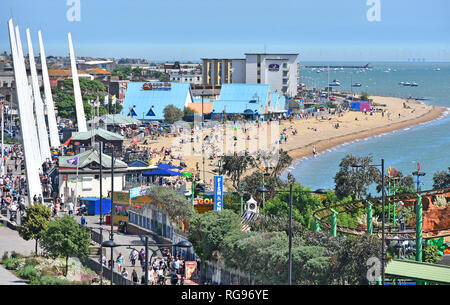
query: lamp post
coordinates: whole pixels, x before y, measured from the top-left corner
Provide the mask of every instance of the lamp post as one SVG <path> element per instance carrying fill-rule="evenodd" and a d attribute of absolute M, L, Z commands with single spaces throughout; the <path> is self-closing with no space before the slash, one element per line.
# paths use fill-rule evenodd
<path fill-rule="evenodd" d="M 381 267 L 382 285 L 384 285 L 385 281 L 385 262 L 386 258 L 385 247 L 385 185 L 384 164 L 384 159 L 381 159 L 381 164 L 377 165 L 369 165 L 369 167 L 381 167 L 382 185 L 382 262 Z M 355 163 L 351 165 L 351 166 L 355 168 L 359 168 L 364 167 L 361 163 Z"/>
<path fill-rule="evenodd" d="M 293 183 L 290 183 L 289 198 L 289 258 L 288 273 L 288 277 L 289 285 L 292 285 L 292 220 L 293 198 L 293 194 L 294 192 L 299 193 L 304 193 L 323 194 L 327 194 L 327 191 L 324 189 L 318 189 L 315 191 L 294 191 L 293 188 Z M 270 193 L 268 192 L 277 193 L 287 193 L 287 191 L 282 191 L 270 190 L 264 187 L 259 187 L 261 188 L 257 188 L 257 192 L 264 193 Z"/>
<path fill-rule="evenodd" d="M 111 248 L 111 281 L 110 285 L 113 285 L 113 279 L 114 269 L 113 262 L 114 264 L 113 253 L 113 248 L 120 246 L 118 245 L 112 240 L 107 240 L 101 243 L 101 245 L 102 247 Z"/>

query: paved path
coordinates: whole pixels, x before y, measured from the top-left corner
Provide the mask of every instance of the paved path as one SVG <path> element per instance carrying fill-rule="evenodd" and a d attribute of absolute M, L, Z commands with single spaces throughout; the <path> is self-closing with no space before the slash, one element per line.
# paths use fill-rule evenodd
<path fill-rule="evenodd" d="M 3 225 L 0 229 L 0 255 L 3 255 L 4 252 L 8 251 L 10 256 L 12 250 L 23 255 L 29 255 L 33 252 L 35 248 L 35 244 L 33 240 L 27 241 L 23 240 L 19 235 L 17 231 L 8 228 Z M 24 281 L 17 277 L 11 272 L 0 265 L 0 285 L 27 285 Z"/>

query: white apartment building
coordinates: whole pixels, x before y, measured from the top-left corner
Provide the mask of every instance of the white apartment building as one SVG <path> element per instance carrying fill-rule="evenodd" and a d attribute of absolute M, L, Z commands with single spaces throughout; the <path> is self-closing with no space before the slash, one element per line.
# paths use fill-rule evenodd
<path fill-rule="evenodd" d="M 284 95 L 294 97 L 297 93 L 297 88 L 299 83 L 298 54 L 276 54 L 254 53 L 246 53 L 246 84 L 267 84 L 270 86 L 270 90 Z"/>
<path fill-rule="evenodd" d="M 218 85 L 234 83 L 261 84 L 269 84 L 271 92 L 277 92 L 283 95 L 292 97 L 296 95 L 299 82 L 299 65 L 297 53 L 288 54 L 246 53 L 246 59 L 209 59 L 203 58 L 203 85 Z"/>

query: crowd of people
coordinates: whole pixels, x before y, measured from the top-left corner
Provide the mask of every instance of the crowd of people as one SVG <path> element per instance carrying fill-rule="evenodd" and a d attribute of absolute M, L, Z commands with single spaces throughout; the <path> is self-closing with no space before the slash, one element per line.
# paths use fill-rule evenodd
<path fill-rule="evenodd" d="M 185 276 L 185 260 L 178 255 L 172 255 L 168 249 L 164 249 L 162 258 L 156 258 L 151 262 L 149 262 L 148 271 L 148 285 L 165 285 L 169 282 L 173 285 L 180 284 L 181 286 L 184 282 Z M 133 248 L 128 256 L 129 262 L 128 267 L 133 269 L 130 275 L 126 267 L 125 258 L 121 252 L 114 261 L 108 260 L 104 254 L 101 255 L 100 262 L 104 267 L 115 268 L 116 264 L 118 273 L 122 275 L 122 277 L 132 281 L 136 284 L 145 284 L 146 254 L 143 248 L 139 251 Z M 138 260 L 142 271 L 140 279 L 136 268 L 140 268 L 136 265 Z"/>

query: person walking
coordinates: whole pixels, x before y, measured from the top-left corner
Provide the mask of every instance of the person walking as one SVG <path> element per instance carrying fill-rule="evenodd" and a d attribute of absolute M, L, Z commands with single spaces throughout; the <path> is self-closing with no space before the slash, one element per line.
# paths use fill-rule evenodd
<path fill-rule="evenodd" d="M 132 265 L 134 268 L 136 260 L 137 259 L 139 254 L 136 249 L 132 249 L 131 254 L 130 252 L 130 257 L 129 257 Z"/>
<path fill-rule="evenodd" d="M 127 279 L 128 277 L 128 271 L 127 273 L 126 268 L 123 268 L 123 270 L 121 274 L 123 278 Z"/>
<path fill-rule="evenodd" d="M 145 251 L 142 247 L 141 250 L 140 249 L 138 260 L 139 258 L 139 260 L 142 267 L 145 261 Z"/>
<path fill-rule="evenodd" d="M 138 275 L 136 269 L 134 268 L 131 275 L 132 280 L 136 285 L 138 282 Z"/>
<path fill-rule="evenodd" d="M 124 262 L 124 257 L 123 259 L 122 253 L 119 253 L 119 256 L 118 256 L 116 261 L 118 266 L 118 271 L 121 272 L 122 270 L 122 266 Z"/>
<path fill-rule="evenodd" d="M 68 207 L 68 211 L 69 215 L 73 215 L 74 211 L 74 204 L 70 201 L 69 200 Z"/>

